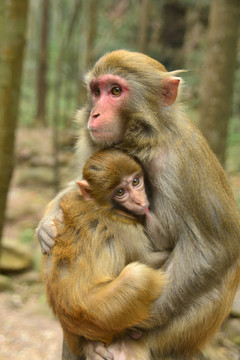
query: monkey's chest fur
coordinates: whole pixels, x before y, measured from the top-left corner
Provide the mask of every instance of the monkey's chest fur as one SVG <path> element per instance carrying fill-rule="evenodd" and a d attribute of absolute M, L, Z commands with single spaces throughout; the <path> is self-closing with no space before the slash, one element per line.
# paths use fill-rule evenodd
<path fill-rule="evenodd" d="M 58 269 L 61 276 L 70 272 L 84 272 L 88 273 L 88 281 L 93 277 L 95 282 L 97 277 L 106 272 L 104 267 L 113 269 L 112 277 L 118 276 L 122 269 L 128 264 L 132 262 L 138 261 L 143 263 L 147 262 L 146 254 L 153 250 L 150 240 L 146 235 L 143 225 L 134 218 L 124 216 L 121 212 L 107 211 L 91 201 L 87 201 L 83 199 L 79 192 L 75 191 L 67 195 L 61 203 L 62 210 L 64 215 L 63 223 L 57 223 L 57 228 L 58 234 L 52 256 L 53 257 L 54 267 Z M 105 260 L 107 256 L 108 261 Z"/>

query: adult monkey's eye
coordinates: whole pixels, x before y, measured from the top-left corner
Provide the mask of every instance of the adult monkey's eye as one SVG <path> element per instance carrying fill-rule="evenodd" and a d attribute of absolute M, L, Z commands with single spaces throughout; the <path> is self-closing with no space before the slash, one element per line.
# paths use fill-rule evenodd
<path fill-rule="evenodd" d="M 119 189 L 116 193 L 117 198 L 118 197 L 122 197 L 125 193 L 123 189 Z"/>
<path fill-rule="evenodd" d="M 139 185 L 140 181 L 139 178 L 134 178 L 132 182 L 132 185 L 135 186 Z"/>
<path fill-rule="evenodd" d="M 121 94 L 122 90 L 120 86 L 114 86 L 113 88 L 112 86 L 111 92 L 113 95 L 118 96 Z"/>
<path fill-rule="evenodd" d="M 94 85 L 92 89 L 93 94 L 97 97 L 100 96 L 100 88 L 96 85 Z"/>

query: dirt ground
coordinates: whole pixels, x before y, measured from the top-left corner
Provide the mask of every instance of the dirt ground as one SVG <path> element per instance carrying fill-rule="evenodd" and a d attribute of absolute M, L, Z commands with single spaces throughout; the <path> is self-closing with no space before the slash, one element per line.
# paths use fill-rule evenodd
<path fill-rule="evenodd" d="M 61 360 L 62 342 L 62 329 L 47 305 L 44 288 L 40 277 L 41 265 L 41 256 L 40 247 L 36 240 L 29 241 L 26 237 L 32 237 L 34 230 L 42 216 L 46 205 L 54 197 L 52 164 L 51 131 L 47 129 L 19 129 L 17 136 L 17 143 L 16 147 L 17 161 L 8 198 L 7 220 L 4 230 L 4 241 L 8 242 L 13 239 L 20 243 L 28 241 L 24 245 L 28 247 L 33 257 L 33 268 L 24 273 L 9 275 L 11 289 L 0 293 L 0 360 Z M 64 150 L 64 154 L 69 152 Z"/>
<path fill-rule="evenodd" d="M 61 354 L 62 332 L 60 327 L 57 321 L 49 316 L 45 315 L 39 311 L 39 313 L 34 313 L 33 310 L 36 306 L 36 300 L 33 295 L 27 302 L 23 304 L 20 296 L 16 293 L 2 293 L 0 296 L 0 359 L 3 360 L 57 360 L 61 359 Z"/>
<path fill-rule="evenodd" d="M 2 292 L 0 295 L 0 359 L 3 360 L 61 360 L 62 332 L 57 320 L 53 316 L 46 303 L 43 286 L 39 281 L 39 275 L 31 272 L 20 276 L 14 277 L 12 281 L 14 287 L 14 291 Z M 240 360 L 240 320 L 237 318 L 228 318 L 205 352 L 207 359 L 212 360 Z M 34 278 L 34 283 L 28 284 L 28 278 Z"/>
<path fill-rule="evenodd" d="M 32 269 L 24 273 L 10 275 L 11 290 L 0 292 L 0 360 L 61 360 L 62 335 L 61 328 L 48 307 L 43 286 L 40 277 L 40 263 L 41 255 L 38 243 L 32 240 L 27 244 L 30 248 L 34 258 L 34 265 Z M 51 134 L 50 130 L 19 129 L 17 140 L 17 162 L 9 198 L 6 227 L 3 235 L 6 241 L 13 238 L 20 242 L 25 241 L 26 234 L 34 229 L 43 214 L 44 208 L 54 195 L 52 183 Z M 208 360 L 240 360 L 240 293 L 237 297 L 237 312 L 232 317 L 228 318 L 205 352 Z M 70 147 L 66 146 L 61 155 L 62 162 L 61 175 L 61 180 L 63 184 L 70 180 L 66 164 L 70 163 L 72 155 Z M 230 176 L 230 180 L 234 191 L 238 192 L 240 188 L 240 174 Z M 43 137 L 45 142 L 42 147 Z"/>

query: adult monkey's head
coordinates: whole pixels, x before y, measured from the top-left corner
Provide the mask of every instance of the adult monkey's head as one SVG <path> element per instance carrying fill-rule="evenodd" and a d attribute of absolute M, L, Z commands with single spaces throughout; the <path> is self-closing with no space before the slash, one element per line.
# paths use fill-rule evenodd
<path fill-rule="evenodd" d="M 85 78 L 86 83 L 89 88 L 89 98 L 87 107 L 88 127 L 91 137 L 95 143 L 103 146 L 121 143 L 127 131 L 131 130 L 131 134 L 139 137 L 140 142 L 144 137 L 157 135 L 161 121 L 164 121 L 164 110 L 174 103 L 177 97 L 180 78 L 175 76 L 177 72 L 170 73 L 166 71 L 165 67 L 155 60 L 141 53 L 118 50 L 107 54 L 99 59 L 91 71 L 89 71 Z"/>

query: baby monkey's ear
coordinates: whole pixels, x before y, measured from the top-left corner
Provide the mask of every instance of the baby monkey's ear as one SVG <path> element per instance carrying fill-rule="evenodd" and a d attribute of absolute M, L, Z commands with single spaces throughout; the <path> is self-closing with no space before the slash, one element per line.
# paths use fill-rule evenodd
<path fill-rule="evenodd" d="M 84 198 L 84 199 L 88 200 L 92 200 L 92 196 L 90 192 L 90 187 L 89 183 L 85 180 L 80 180 L 82 181 L 77 181 L 77 183 L 81 191 L 82 195 Z"/>

